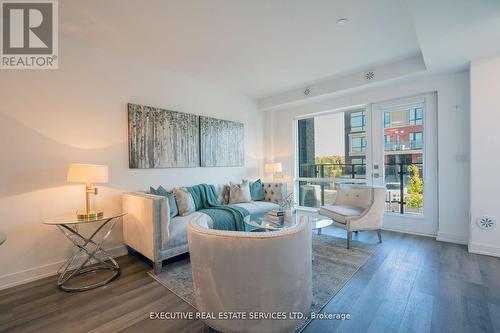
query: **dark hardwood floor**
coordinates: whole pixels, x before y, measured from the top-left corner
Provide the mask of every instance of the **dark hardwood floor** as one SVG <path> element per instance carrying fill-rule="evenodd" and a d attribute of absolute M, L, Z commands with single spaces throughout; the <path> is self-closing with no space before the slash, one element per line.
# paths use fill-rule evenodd
<path fill-rule="evenodd" d="M 303 332 L 500 332 L 500 262 L 498 258 L 469 254 L 465 246 L 438 242 L 430 238 L 390 232 L 383 232 L 384 241 L 366 263 L 328 304 L 322 311 L 332 313 L 350 313 L 351 320 L 314 320 Z M 152 279 L 145 273 L 152 268 L 139 255 L 119 257 L 122 273 L 120 277 L 107 286 L 81 293 L 65 293 L 56 288 L 56 277 L 50 277 L 20 286 L 0 291 L 0 331 L 5 332 L 177 332 L 202 332 L 203 322 L 195 320 L 149 320 L 149 312 L 174 311 L 184 312 L 193 311 L 191 307 Z M 352 238 L 367 242 L 376 242 L 376 233 L 362 232 Z M 345 231 L 328 227 L 324 233 L 345 237 Z"/>

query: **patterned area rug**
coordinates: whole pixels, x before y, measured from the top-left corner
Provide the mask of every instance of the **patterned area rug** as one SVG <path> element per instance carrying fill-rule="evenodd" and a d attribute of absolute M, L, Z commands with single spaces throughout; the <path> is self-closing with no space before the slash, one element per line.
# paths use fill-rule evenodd
<path fill-rule="evenodd" d="M 366 261 L 376 249 L 376 244 L 372 244 L 353 241 L 351 250 L 346 249 L 346 240 L 336 237 L 328 235 L 318 235 L 313 232 L 313 252 L 314 258 L 312 266 L 313 284 L 313 300 L 310 311 L 319 312 L 349 280 Z M 162 274 L 156 275 L 151 271 L 149 274 L 160 283 L 196 309 L 196 304 L 193 291 L 193 286 L 190 262 L 189 258 L 177 261 L 164 266 Z M 306 321 L 299 326 L 296 331 L 300 331 L 309 322 Z"/>

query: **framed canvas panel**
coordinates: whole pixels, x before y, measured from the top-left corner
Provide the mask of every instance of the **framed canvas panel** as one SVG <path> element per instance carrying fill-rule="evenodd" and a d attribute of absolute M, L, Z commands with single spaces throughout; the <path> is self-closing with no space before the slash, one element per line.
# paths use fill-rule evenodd
<path fill-rule="evenodd" d="M 199 120 L 199 116 L 185 113 L 129 103 L 128 108 L 129 140 L 129 168 L 167 168 L 190 167 L 198 167 L 200 163 L 199 135 L 200 133 Z"/>
<path fill-rule="evenodd" d="M 200 116 L 200 145 L 201 167 L 217 167 L 240 166 L 244 166 L 244 124 L 242 123 L 218 119 L 204 116 Z"/>

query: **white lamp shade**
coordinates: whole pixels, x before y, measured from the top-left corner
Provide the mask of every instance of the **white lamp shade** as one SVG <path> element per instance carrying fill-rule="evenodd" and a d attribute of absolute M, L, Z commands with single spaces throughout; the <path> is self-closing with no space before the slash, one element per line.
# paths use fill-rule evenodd
<path fill-rule="evenodd" d="M 282 171 L 282 164 L 280 163 L 266 163 L 265 166 L 265 172 L 268 173 L 281 173 Z"/>
<path fill-rule="evenodd" d="M 67 180 L 68 182 L 85 183 L 108 183 L 108 166 L 104 165 L 82 164 L 73 163 L 68 166 Z"/>

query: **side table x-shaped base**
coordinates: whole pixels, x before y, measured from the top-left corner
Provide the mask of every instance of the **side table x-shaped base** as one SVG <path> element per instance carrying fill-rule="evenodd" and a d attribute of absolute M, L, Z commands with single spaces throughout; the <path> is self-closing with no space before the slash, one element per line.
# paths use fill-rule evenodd
<path fill-rule="evenodd" d="M 110 282 L 119 276 L 120 272 L 120 268 L 117 262 L 107 251 L 102 248 L 103 244 L 110 235 L 119 218 L 124 214 L 119 215 L 102 217 L 91 220 L 83 220 L 79 223 L 72 220 L 65 221 L 61 220 L 45 223 L 57 225 L 58 229 L 72 242 L 76 249 L 73 253 L 61 266 L 57 272 L 59 274 L 58 283 L 58 287 L 62 290 L 70 292 L 90 290 L 104 285 Z M 104 278 L 90 284 L 75 286 L 68 286 L 69 281 L 85 273 L 100 271 L 101 270 L 110 270 L 112 275 L 106 274 Z M 78 224 L 87 224 L 90 222 L 103 222 L 88 238 L 81 234 L 78 229 Z M 74 263 L 82 261 L 74 267 Z"/>

